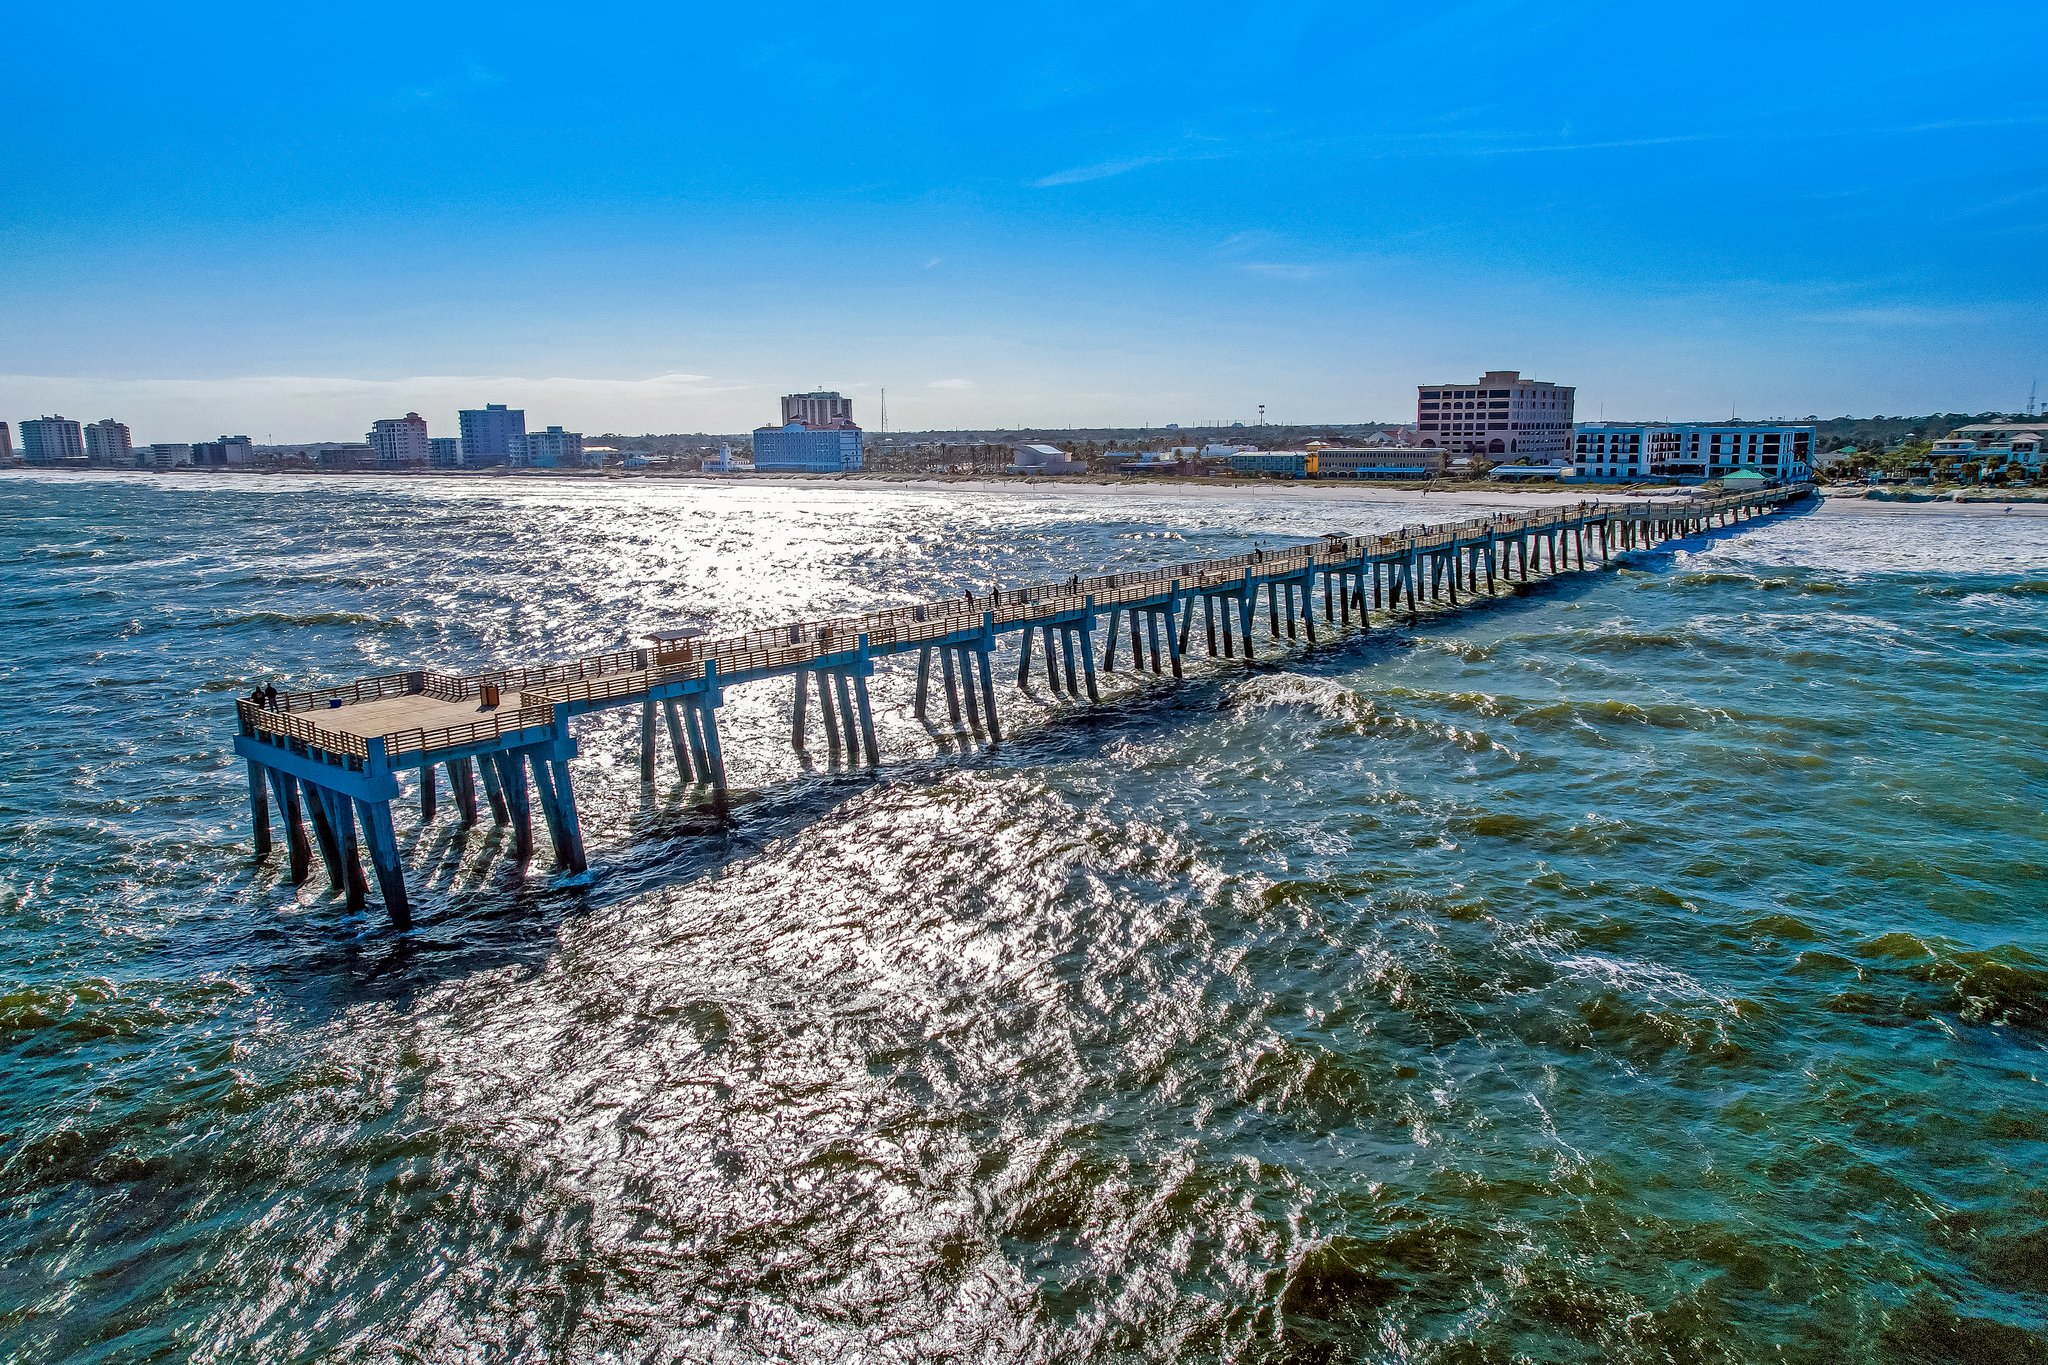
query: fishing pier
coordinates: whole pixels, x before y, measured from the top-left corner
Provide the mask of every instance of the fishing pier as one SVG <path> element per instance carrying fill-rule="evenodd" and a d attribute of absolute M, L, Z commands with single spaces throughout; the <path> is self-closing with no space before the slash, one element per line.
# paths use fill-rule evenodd
<path fill-rule="evenodd" d="M 571 775 L 575 719 L 595 711 L 639 707 L 641 777 L 653 781 L 664 734 L 680 779 L 722 793 L 728 786 L 717 717 L 727 688 L 792 678 L 791 740 L 800 754 L 813 743 L 812 714 L 835 761 L 879 767 L 870 684 L 879 661 L 915 655 L 914 715 L 924 720 L 941 704 L 949 721 L 994 744 L 1002 740 L 996 693 L 998 644 L 1016 637 L 1016 685 L 1027 686 L 1038 669 L 1050 693 L 1099 701 L 1099 676 L 1119 668 L 1177 679 L 1196 645 L 1210 658 L 1252 658 L 1284 641 L 1318 642 L 1318 614 L 1324 631 L 1371 630 L 1373 614 L 1408 614 L 1572 570 L 1666 541 L 1772 514 L 1809 494 L 1805 485 L 1724 495 L 1601 503 L 1463 521 L 937 601 L 712 639 L 690 629 L 650 634 L 644 646 L 564 662 L 461 675 L 414 670 L 306 692 L 280 693 L 270 705 L 238 700 L 236 752 L 246 761 L 257 858 L 272 856 L 274 808 L 294 885 L 310 878 L 315 849 L 331 885 L 357 910 L 367 903 L 364 850 L 393 923 L 410 924 L 410 904 L 391 808 L 410 785 L 424 822 L 437 818 L 444 789 L 459 821 L 509 827 L 513 856 L 533 857 L 536 805 L 557 867 L 581 873 L 587 860 Z"/>

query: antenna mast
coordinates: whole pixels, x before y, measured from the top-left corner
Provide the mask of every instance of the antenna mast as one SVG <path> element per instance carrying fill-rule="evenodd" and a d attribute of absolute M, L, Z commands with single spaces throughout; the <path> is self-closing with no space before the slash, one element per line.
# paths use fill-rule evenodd
<path fill-rule="evenodd" d="M 886 387 L 880 389 L 880 427 L 883 434 L 887 434 L 888 428 L 886 401 Z"/>

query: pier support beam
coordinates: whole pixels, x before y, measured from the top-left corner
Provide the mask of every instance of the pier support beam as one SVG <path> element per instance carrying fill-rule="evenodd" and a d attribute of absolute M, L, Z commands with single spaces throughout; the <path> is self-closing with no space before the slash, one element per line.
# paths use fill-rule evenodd
<path fill-rule="evenodd" d="M 567 759 L 533 751 L 526 756 L 532 771 L 535 789 L 541 801 L 557 865 L 573 873 L 586 871 L 587 864 Z"/>
<path fill-rule="evenodd" d="M 640 777 L 642 782 L 651 784 L 654 780 L 656 767 L 655 757 L 656 735 L 655 721 L 656 703 L 650 699 L 642 702 L 640 709 Z"/>
<path fill-rule="evenodd" d="M 524 759 L 518 755 L 506 751 L 485 756 L 487 761 L 495 771 L 501 795 L 507 809 L 513 836 L 513 857 L 522 862 L 530 860 L 533 850 L 531 811 Z"/>
<path fill-rule="evenodd" d="M 474 759 L 464 758 L 451 761 L 448 765 L 451 790 L 457 809 L 459 818 L 464 825 L 474 825 L 478 819 L 478 804 L 474 773 Z"/>
<path fill-rule="evenodd" d="M 872 767 L 880 766 L 879 749 L 872 714 L 867 678 L 864 672 L 855 672 L 853 683 L 862 743 L 867 762 Z"/>
<path fill-rule="evenodd" d="M 411 921 L 410 907 L 388 802 L 357 799 L 354 803 L 356 815 L 367 838 L 373 867 L 388 915 L 396 927 L 407 928 Z"/>
<path fill-rule="evenodd" d="M 983 733 L 982 703 L 979 699 L 975 654 L 966 647 L 956 645 L 949 647 L 952 668 L 957 672 L 959 710 L 964 716 L 966 726 L 970 733 L 978 737 Z"/>
<path fill-rule="evenodd" d="M 1077 630 L 1078 643 L 1087 696 L 1091 703 L 1100 702 L 1100 696 L 1093 652 L 1092 631 L 1093 614 L 1091 598 L 1089 615 L 1084 616 Z"/>
<path fill-rule="evenodd" d="M 510 807 L 504 795 L 502 778 L 492 755 L 482 755 L 479 760 L 482 783 L 491 812 L 494 825 L 501 828 L 507 826 L 510 820 Z"/>
<path fill-rule="evenodd" d="M 251 812 L 254 855 L 257 861 L 267 860 L 272 850 L 272 840 L 269 816 L 269 803 L 263 767 L 252 759 L 246 761 Z"/>
<path fill-rule="evenodd" d="M 687 784 L 696 782 L 696 773 L 689 756 L 687 742 L 683 729 L 678 701 L 672 698 L 662 701 L 662 711 L 665 725 L 677 768 L 679 780 Z M 801 752 L 801 728 L 799 723 L 797 738 Z"/>
<path fill-rule="evenodd" d="M 310 821 L 323 864 L 328 873 L 330 889 L 341 890 L 345 885 L 340 837 L 334 823 L 326 792 L 316 784 L 302 782 L 301 789 L 306 801 Z"/>
<path fill-rule="evenodd" d="M 996 706 L 995 690 L 992 682 L 991 643 L 970 652 L 978 669 L 985 717 L 991 744 L 1000 743 L 1001 739 L 1000 723 Z M 989 633 L 992 638 L 992 627 Z"/>
<path fill-rule="evenodd" d="M 694 708 L 699 714 L 707 762 L 703 769 L 715 790 L 721 793 L 727 790 L 728 785 L 716 717 L 717 701 L 699 700 Z"/>
<path fill-rule="evenodd" d="M 310 874 L 311 850 L 301 815 L 298 779 L 278 769 L 265 769 L 284 830 L 286 842 L 290 880 L 293 885 L 303 884 Z"/>
<path fill-rule="evenodd" d="M 963 723 L 964 714 L 960 674 L 966 668 L 966 654 L 957 646 L 947 646 L 941 652 L 941 670 L 946 693 L 948 716 L 950 723 L 957 727 Z M 972 688 L 972 680 L 968 679 L 968 686 Z"/>

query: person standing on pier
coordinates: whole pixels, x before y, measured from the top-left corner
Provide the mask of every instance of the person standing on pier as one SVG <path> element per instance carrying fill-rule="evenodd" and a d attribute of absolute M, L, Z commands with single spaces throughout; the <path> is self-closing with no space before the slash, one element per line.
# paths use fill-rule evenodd
<path fill-rule="evenodd" d="M 261 690 L 261 704 L 267 709 L 278 710 L 278 691 L 273 684 L 265 684 Z"/>

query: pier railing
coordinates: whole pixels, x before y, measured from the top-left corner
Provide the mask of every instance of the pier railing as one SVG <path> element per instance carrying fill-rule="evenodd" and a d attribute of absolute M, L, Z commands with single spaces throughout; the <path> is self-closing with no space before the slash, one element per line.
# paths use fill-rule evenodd
<path fill-rule="evenodd" d="M 554 720 L 553 705 L 544 705 L 491 711 L 473 722 L 433 729 L 416 728 L 388 733 L 382 736 L 387 753 L 393 757 L 413 752 L 435 752 L 494 740 L 505 734 L 551 726 Z"/>
<path fill-rule="evenodd" d="M 1179 591 L 1209 591 L 1244 582 L 1247 571 L 1258 581 L 1285 578 L 1329 563 L 1397 559 L 1489 538 L 1552 533 L 1607 521 L 1699 519 L 1748 506 L 1781 503 L 1805 491 L 1799 486 L 1678 500 L 1611 502 L 1593 501 L 1530 513 L 1496 513 L 1367 536 L 1329 536 L 1314 543 L 1025 586 L 880 609 L 870 613 L 754 629 L 731 637 L 689 640 L 665 650 L 627 649 L 560 662 L 456 676 L 416 669 L 278 697 L 274 707 L 240 699 L 237 712 L 245 735 L 267 732 L 342 756 L 367 757 L 366 739 L 321 726 L 311 716 L 339 706 L 417 694 L 454 702 L 481 697 L 486 685 L 519 702 L 455 726 L 398 730 L 380 737 L 391 755 L 457 747 L 552 723 L 552 706 L 570 702 L 595 703 L 643 695 L 652 688 L 704 679 L 711 664 L 724 679 L 788 670 L 857 650 L 864 636 L 869 650 L 885 652 L 966 631 L 986 620 L 1001 629 L 1093 606 L 1100 610 Z"/>
<path fill-rule="evenodd" d="M 265 734 L 295 741 L 326 753 L 363 758 L 368 756 L 367 741 L 359 736 L 325 729 L 306 718 L 304 706 L 296 711 L 281 709 L 284 699 L 281 695 L 279 710 L 261 706 L 245 698 L 237 700 L 237 713 L 243 735 L 249 737 Z"/>

